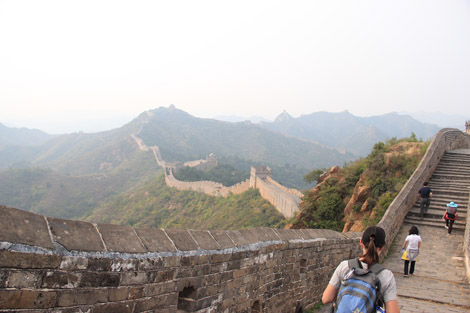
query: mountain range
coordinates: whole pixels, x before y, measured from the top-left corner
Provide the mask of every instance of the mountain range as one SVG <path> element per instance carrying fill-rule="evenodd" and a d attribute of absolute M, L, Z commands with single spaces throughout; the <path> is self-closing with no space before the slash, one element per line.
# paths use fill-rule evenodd
<path fill-rule="evenodd" d="M 409 136 L 412 132 L 424 139 L 430 138 L 438 130 L 438 126 L 421 123 L 408 116 L 392 114 L 367 118 L 355 117 L 347 112 L 337 113 L 320 112 L 302 116 L 296 119 L 284 112 L 273 122 L 263 122 L 256 124 L 247 121 L 235 123 L 195 117 L 170 105 L 144 112 L 130 122 L 119 128 L 97 133 L 76 133 L 60 135 L 51 135 L 35 130 L 0 127 L 0 194 L 1 204 L 63 218 L 78 218 L 90 214 L 98 206 L 120 195 L 142 187 L 161 173 L 150 152 L 141 151 L 131 135 L 138 135 L 147 146 L 158 145 L 165 161 L 188 161 L 204 158 L 211 153 L 216 153 L 220 163 L 229 164 L 239 169 L 248 170 L 250 165 L 267 165 L 273 168 L 274 179 L 288 186 L 303 189 L 303 175 L 315 168 L 323 168 L 346 163 L 368 153 L 375 143 L 393 137 Z"/>
<path fill-rule="evenodd" d="M 413 133 L 419 138 L 426 140 L 431 139 L 440 128 L 436 125 L 420 122 L 407 115 L 400 115 L 396 113 L 391 113 L 379 116 L 365 117 L 358 117 L 351 114 L 347 111 L 337 113 L 319 112 L 306 115 L 302 115 L 295 119 L 286 112 L 281 113 L 273 122 L 261 122 L 261 125 L 272 131 L 296 137 L 315 141 L 324 145 L 345 151 L 351 152 L 357 156 L 363 156 L 367 155 L 374 144 L 380 141 L 384 141 L 393 137 L 400 138 L 408 137 Z"/>

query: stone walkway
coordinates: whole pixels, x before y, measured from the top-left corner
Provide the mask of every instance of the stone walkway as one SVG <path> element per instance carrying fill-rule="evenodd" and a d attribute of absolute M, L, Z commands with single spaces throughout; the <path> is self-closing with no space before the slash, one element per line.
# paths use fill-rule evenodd
<path fill-rule="evenodd" d="M 401 228 L 389 253 L 383 265 L 394 273 L 397 284 L 398 301 L 401 313 L 410 313 L 470 312 L 470 286 L 466 276 L 463 255 L 463 231 L 454 231 L 449 237 L 443 223 L 441 228 L 429 226 L 420 226 L 419 231 L 423 241 L 416 264 L 414 276 L 403 277 L 403 269 L 404 263 L 401 259 L 401 248 L 409 229 L 413 225 L 404 223 Z"/>

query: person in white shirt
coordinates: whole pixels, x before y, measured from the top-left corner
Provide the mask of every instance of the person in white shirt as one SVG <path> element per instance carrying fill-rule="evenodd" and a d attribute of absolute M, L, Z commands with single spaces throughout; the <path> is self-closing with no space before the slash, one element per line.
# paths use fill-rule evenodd
<path fill-rule="evenodd" d="M 404 277 L 408 277 L 408 270 L 409 268 L 409 275 L 413 275 L 415 269 L 415 265 L 416 259 L 419 253 L 419 249 L 421 245 L 422 240 L 419 235 L 419 231 L 416 226 L 412 226 L 409 230 L 409 234 L 405 240 L 402 248 L 402 252 L 406 251 L 406 257 L 404 256 L 401 258 L 405 261 L 404 264 Z M 411 266 L 410 264 L 411 261 Z"/>

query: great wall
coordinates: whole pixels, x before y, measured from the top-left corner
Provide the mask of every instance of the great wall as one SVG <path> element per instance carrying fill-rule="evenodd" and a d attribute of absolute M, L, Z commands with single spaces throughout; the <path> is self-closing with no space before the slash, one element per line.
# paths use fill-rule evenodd
<path fill-rule="evenodd" d="M 179 313 L 191 312 L 208 313 L 222 312 L 261 313 L 303 313 L 318 303 L 331 275 L 339 261 L 360 255 L 359 241 L 361 233 L 339 233 L 334 231 L 309 229 L 295 230 L 260 228 L 231 231 L 214 230 L 207 231 L 135 228 L 52 218 L 0 205 L 0 312 L 95 313 L 136 313 L 140 312 Z M 430 178 L 446 151 L 458 149 L 470 149 L 470 136 L 455 129 L 443 129 L 435 136 L 419 166 L 390 206 L 379 224 L 388 234 L 382 258 L 390 251 L 398 250 L 392 244 L 406 216 L 416 202 L 418 188 Z M 470 272 L 470 213 L 467 217 L 461 248 L 467 276 Z M 408 310 L 403 307 L 402 312 L 451 312 L 438 310 L 416 311 L 407 297 L 398 299 L 412 308 Z M 470 309 L 465 303 L 453 308 L 452 312 L 464 312 Z M 428 306 L 439 305 L 435 298 L 426 301 Z M 437 280 L 435 284 L 445 286 L 445 280 Z"/>
<path fill-rule="evenodd" d="M 149 147 L 136 135 L 131 135 L 141 151 L 152 151 L 158 165 L 164 169 L 166 184 L 179 190 L 191 190 L 207 194 L 213 196 L 220 196 L 225 197 L 231 194 L 238 194 L 242 193 L 250 188 L 255 188 L 259 190 L 261 196 L 275 206 L 280 213 L 287 218 L 293 217 L 300 209 L 299 205 L 303 194 L 299 191 L 293 188 L 288 188 L 280 184 L 272 178 L 272 171 L 269 167 L 263 166 L 251 167 L 250 178 L 244 181 L 229 187 L 224 186 L 219 183 L 211 181 L 199 181 L 191 182 L 181 181 L 175 178 L 174 174 L 184 166 L 193 167 L 203 170 L 209 169 L 217 165 L 217 157 L 213 154 L 209 154 L 205 160 L 197 160 L 183 163 L 181 162 L 168 162 L 163 160 L 158 146 L 153 146 Z"/>

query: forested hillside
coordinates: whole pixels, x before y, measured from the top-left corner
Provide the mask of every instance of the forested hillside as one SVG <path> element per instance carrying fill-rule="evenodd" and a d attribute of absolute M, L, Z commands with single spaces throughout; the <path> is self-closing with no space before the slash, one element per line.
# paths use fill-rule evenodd
<path fill-rule="evenodd" d="M 282 215 L 270 204 L 265 200 L 261 198 L 257 190 L 251 189 L 239 195 L 232 195 L 226 198 L 222 197 L 215 197 L 192 191 L 179 191 L 165 185 L 164 177 L 161 175 L 138 189 L 115 197 L 95 210 L 84 219 L 88 221 L 143 227 L 176 228 L 189 229 L 238 229 L 256 227 L 268 227 L 283 228 L 286 222 Z"/>
<path fill-rule="evenodd" d="M 139 152 L 129 159 L 124 161 L 118 166 L 105 174 L 94 174 L 75 176 L 65 175 L 53 170 L 40 168 L 9 169 L 0 172 L 0 194 L 1 204 L 54 217 L 67 218 L 78 218 L 94 210 L 101 202 L 130 189 L 137 188 L 163 171 L 155 166 L 153 156 L 149 153 Z"/>
<path fill-rule="evenodd" d="M 318 179 L 318 184 L 311 190 L 306 193 L 301 206 L 301 211 L 293 221 L 290 227 L 295 228 L 327 228 L 339 231 L 362 231 L 365 227 L 378 223 L 388 207 L 417 167 L 425 152 L 429 142 L 418 142 L 414 133 L 411 137 L 399 140 L 393 139 L 375 144 L 370 154 L 366 157 L 350 163 L 342 167 L 335 167 L 328 170 L 321 175 L 322 171 L 314 171 L 307 175 L 308 179 Z"/>

